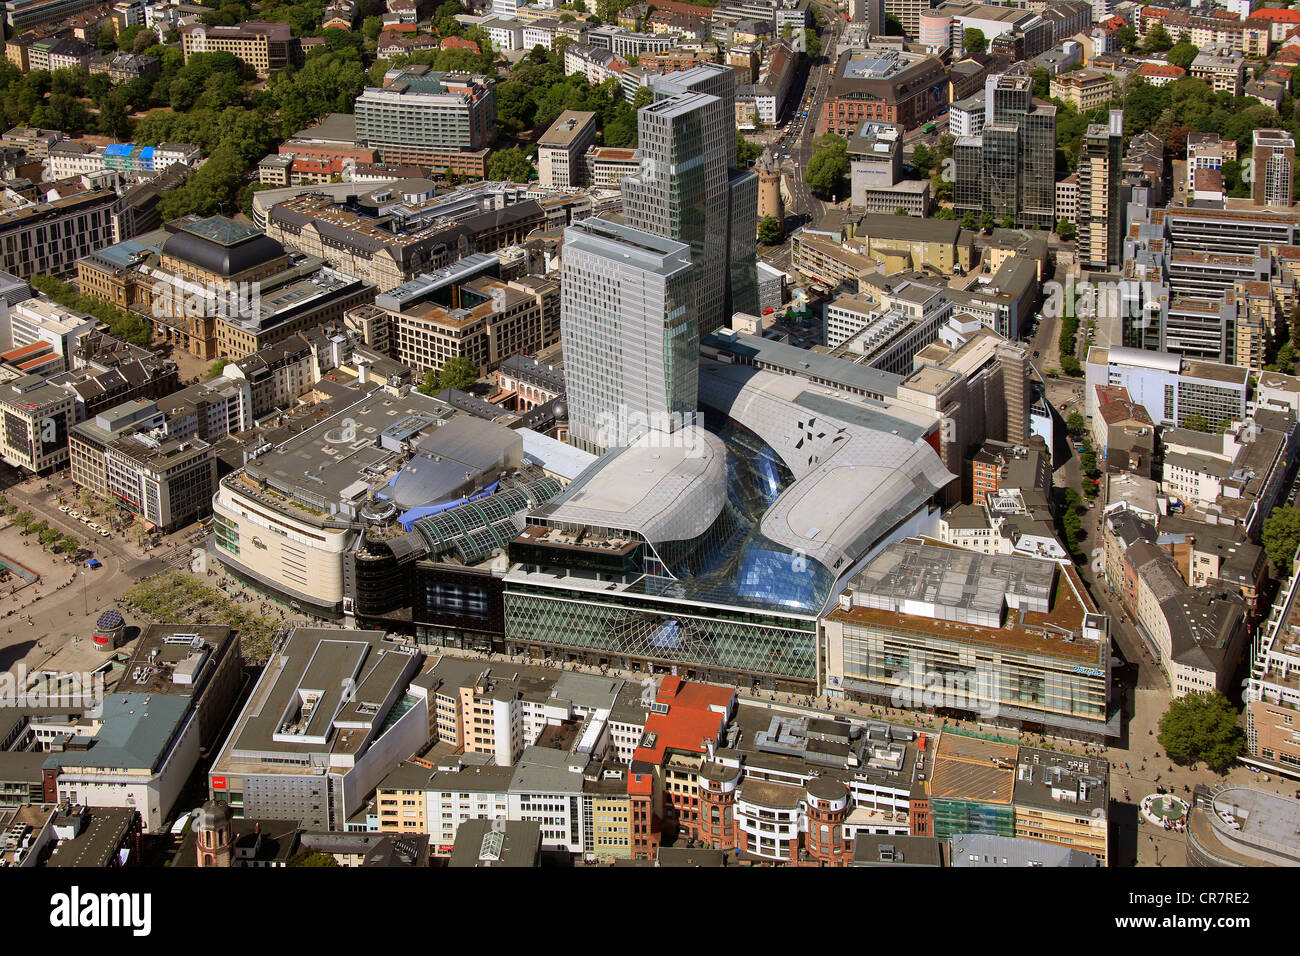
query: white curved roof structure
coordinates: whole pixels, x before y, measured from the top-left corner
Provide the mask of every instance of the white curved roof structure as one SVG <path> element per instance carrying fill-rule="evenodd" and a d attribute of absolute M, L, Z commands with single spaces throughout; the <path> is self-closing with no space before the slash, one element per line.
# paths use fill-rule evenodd
<path fill-rule="evenodd" d="M 758 370 L 744 365 L 701 365 L 699 395 L 701 404 L 716 408 L 767 443 L 781 458 L 795 478 L 763 516 L 761 532 L 771 540 L 814 559 L 836 574 L 843 573 L 885 534 L 923 506 L 925 501 L 954 479 L 924 437 L 935 425 L 934 418 L 921 410 L 882 405 L 878 408 L 852 400 L 831 388 L 814 385 L 801 378 Z"/>
<path fill-rule="evenodd" d="M 704 533 L 718 517 L 727 498 L 726 448 L 722 440 L 695 424 L 671 433 L 648 431 L 626 448 L 614 449 L 592 465 L 548 508 L 548 521 L 639 533 L 652 544 L 693 539 Z"/>

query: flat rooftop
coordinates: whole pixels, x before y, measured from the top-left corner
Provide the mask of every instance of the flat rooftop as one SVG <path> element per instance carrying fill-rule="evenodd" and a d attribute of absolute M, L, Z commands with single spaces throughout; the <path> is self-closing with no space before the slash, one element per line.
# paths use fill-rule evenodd
<path fill-rule="evenodd" d="M 401 648 L 386 641 L 383 631 L 319 628 L 295 628 L 280 654 L 267 666 L 237 722 L 226 748 L 213 766 L 229 772 L 288 773 L 307 772 L 309 754 L 357 754 L 378 733 L 408 674 L 414 676 L 416 659 Z M 299 760 L 280 762 L 266 760 L 270 754 L 299 756 Z"/>

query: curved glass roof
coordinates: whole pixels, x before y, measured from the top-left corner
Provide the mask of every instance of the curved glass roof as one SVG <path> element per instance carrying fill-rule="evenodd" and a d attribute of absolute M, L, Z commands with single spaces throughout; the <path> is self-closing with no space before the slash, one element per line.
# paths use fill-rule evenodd
<path fill-rule="evenodd" d="M 422 537 L 432 555 L 443 555 L 454 551 L 462 562 L 468 565 L 483 561 L 496 551 L 503 548 L 523 530 L 522 512 L 548 501 L 561 491 L 561 484 L 557 479 L 548 476 L 416 521 L 412 526 L 412 532 Z"/>

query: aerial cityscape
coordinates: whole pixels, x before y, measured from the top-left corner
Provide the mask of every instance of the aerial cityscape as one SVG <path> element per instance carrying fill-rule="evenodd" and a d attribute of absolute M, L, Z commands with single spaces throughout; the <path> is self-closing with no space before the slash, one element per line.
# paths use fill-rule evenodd
<path fill-rule="evenodd" d="M 1300 118 L 1300 7 L 1281 0 L 568 0 L 4 0 L 0 173 L 0 866 L 23 869 L 362 868 L 1241 868 L 1300 866 Z M 1204 904 L 1204 929 L 1252 925 L 1222 882 L 1211 900 L 1176 899 L 1152 879 L 1124 898 L 1148 918 L 1179 902 Z M 68 878 L 51 906 L 51 926 L 110 926 L 106 900 L 83 894 Z"/>

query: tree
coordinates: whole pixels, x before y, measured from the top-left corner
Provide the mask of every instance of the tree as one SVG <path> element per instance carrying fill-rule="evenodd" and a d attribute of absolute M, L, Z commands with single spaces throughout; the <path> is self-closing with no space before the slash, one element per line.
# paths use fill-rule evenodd
<path fill-rule="evenodd" d="M 1067 429 L 1073 435 L 1079 435 L 1084 433 L 1087 427 L 1085 418 L 1080 412 L 1072 412 L 1067 420 Z"/>
<path fill-rule="evenodd" d="M 1074 224 L 1065 218 L 1058 221 L 1055 231 L 1062 240 L 1068 241 L 1073 239 L 1076 234 L 1076 228 Z"/>
<path fill-rule="evenodd" d="M 1061 361 L 1062 371 L 1067 375 L 1074 377 L 1082 376 L 1082 366 L 1078 359 L 1073 355 L 1061 355 Z"/>
<path fill-rule="evenodd" d="M 892 14 L 886 14 L 885 36 L 905 36 L 905 31 L 900 19 Z"/>
<path fill-rule="evenodd" d="M 961 228 L 968 231 L 974 231 L 977 227 L 977 220 L 974 212 L 968 210 L 962 216 L 960 224 Z"/>
<path fill-rule="evenodd" d="M 462 389 L 477 381 L 480 371 L 477 365 L 467 358 L 460 356 L 456 356 L 449 359 L 443 366 L 439 374 L 438 379 L 441 389 Z"/>
<path fill-rule="evenodd" d="M 1243 751 L 1243 735 L 1238 725 L 1238 714 L 1224 695 L 1216 690 L 1189 693 L 1172 701 L 1160 722 L 1157 739 L 1164 751 L 1176 762 L 1187 766 L 1203 760 L 1215 772 L 1224 773 Z"/>
<path fill-rule="evenodd" d="M 984 53 L 987 49 L 988 43 L 985 35 L 982 30 L 975 28 L 966 28 L 963 32 L 963 50 L 966 55 L 975 55 Z"/>
<path fill-rule="evenodd" d="M 762 147 L 747 140 L 738 130 L 736 135 L 737 153 L 737 164 L 740 169 L 749 169 L 762 153 Z"/>
<path fill-rule="evenodd" d="M 116 27 L 112 20 L 102 25 L 97 35 L 95 42 L 102 53 L 110 53 L 114 51 L 118 48 L 118 41 Z"/>
<path fill-rule="evenodd" d="M 1015 229 L 1015 217 L 1009 213 L 1003 220 L 1001 224 L 1002 228 L 1007 229 Z"/>
<path fill-rule="evenodd" d="M 847 153 L 847 143 L 843 138 L 828 134 L 817 141 L 818 147 L 807 165 L 804 176 L 805 183 L 815 192 L 834 198 L 842 181 L 849 171 L 850 163 Z"/>
<path fill-rule="evenodd" d="M 1197 414 L 1189 414 L 1183 420 L 1182 427 L 1186 429 L 1205 433 L 1209 433 L 1211 430 L 1209 422 L 1204 416 Z"/>
<path fill-rule="evenodd" d="M 225 367 L 230 363 L 230 359 L 226 357 L 221 357 L 214 361 L 205 375 L 205 380 L 211 380 L 216 378 L 221 375 Z"/>
<path fill-rule="evenodd" d="M 781 241 L 782 233 L 781 223 L 775 217 L 768 215 L 759 222 L 757 236 L 759 241 L 766 245 L 775 245 Z"/>
<path fill-rule="evenodd" d="M 996 221 L 991 213 L 985 212 L 981 217 L 979 225 L 981 230 L 986 234 L 990 234 L 996 226 Z"/>
<path fill-rule="evenodd" d="M 1265 520 L 1262 527 L 1261 542 L 1269 559 L 1277 573 L 1281 576 L 1289 575 L 1297 548 L 1300 548 L 1300 509 L 1284 506 L 1273 510 Z"/>
<path fill-rule="evenodd" d="M 803 29 L 805 55 L 810 59 L 815 59 L 820 55 L 821 49 L 821 43 L 818 34 L 812 29 Z"/>
<path fill-rule="evenodd" d="M 1192 63 L 1199 53 L 1199 48 L 1190 42 L 1184 41 L 1176 44 L 1170 48 L 1167 54 L 1167 62 L 1186 70 L 1190 69 Z"/>
<path fill-rule="evenodd" d="M 508 150 L 494 150 L 488 160 L 487 169 L 489 180 L 526 183 L 536 174 L 532 163 L 522 149 L 515 147 Z"/>
<path fill-rule="evenodd" d="M 327 868 L 338 867 L 338 863 L 331 854 L 318 851 L 303 849 L 288 861 L 289 867 L 308 867 Z"/>
<path fill-rule="evenodd" d="M 1050 99 L 1050 86 L 1051 74 L 1049 70 L 1044 67 L 1037 67 L 1030 70 L 1030 76 L 1032 80 L 1032 96 L 1045 100 Z"/>
<path fill-rule="evenodd" d="M 1169 51 L 1174 45 L 1174 41 L 1162 24 L 1157 22 L 1148 33 L 1144 46 L 1145 52 L 1152 53 Z"/>
<path fill-rule="evenodd" d="M 932 170 L 936 164 L 936 158 L 931 150 L 923 144 L 917 144 L 913 150 L 912 159 L 912 165 L 923 170 Z"/>

